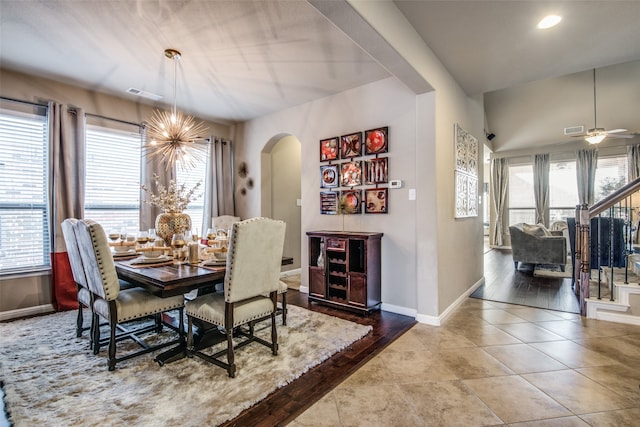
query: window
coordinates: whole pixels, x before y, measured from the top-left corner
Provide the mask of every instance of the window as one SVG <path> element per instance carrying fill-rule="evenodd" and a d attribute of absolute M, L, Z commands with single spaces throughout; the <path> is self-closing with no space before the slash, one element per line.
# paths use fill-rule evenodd
<path fill-rule="evenodd" d="M 86 167 L 85 190 L 85 217 L 100 223 L 107 233 L 111 230 L 125 231 L 131 234 L 136 234 L 139 230 L 141 155 L 142 136 L 140 132 L 130 132 L 117 129 L 88 125 L 86 131 Z"/>
<path fill-rule="evenodd" d="M 509 165 L 509 192 L 508 196 L 509 204 L 509 225 L 523 222 L 531 224 L 535 223 L 535 201 L 533 185 L 533 167 L 530 163 L 523 165 Z"/>
<path fill-rule="evenodd" d="M 550 162 L 549 181 L 549 226 L 555 221 L 566 220 L 567 217 L 574 217 L 576 206 L 579 202 L 577 188 L 576 162 L 573 160 L 570 161 Z"/>
<path fill-rule="evenodd" d="M 48 220 L 47 189 L 48 159 L 48 138 L 47 107 L 2 100 L 2 107 L 0 111 L 0 273 L 30 270 L 50 266 L 50 236 Z"/>
<path fill-rule="evenodd" d="M 628 167 L 627 156 L 615 156 L 598 158 L 595 179 L 595 195 L 594 199 L 596 203 L 628 183 L 627 182 L 628 174 Z"/>
<path fill-rule="evenodd" d="M 191 189 L 200 182 L 200 186 L 196 192 L 185 213 L 191 217 L 192 224 L 192 228 L 197 228 L 199 235 L 202 236 L 203 234 L 202 226 L 203 222 L 204 206 L 204 186 L 206 171 L 206 160 L 201 162 L 200 162 L 194 167 L 188 170 L 184 170 L 177 166 L 176 182 L 178 185 L 185 184 L 186 189 Z M 207 154 L 205 158 L 209 158 L 207 149 Z M 211 144 L 206 145 L 210 148 Z"/>

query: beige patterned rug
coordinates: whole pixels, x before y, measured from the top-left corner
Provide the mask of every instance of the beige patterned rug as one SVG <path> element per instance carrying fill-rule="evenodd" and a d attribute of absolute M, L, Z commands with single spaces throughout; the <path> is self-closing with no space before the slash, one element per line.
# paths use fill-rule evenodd
<path fill-rule="evenodd" d="M 161 367 L 153 361 L 154 354 L 141 356 L 119 363 L 113 372 L 107 372 L 106 348 L 96 357 L 89 351 L 87 332 L 80 338 L 75 337 L 76 310 L 41 317 L 0 324 L 0 380 L 4 387 L 6 408 L 10 420 L 16 427 L 41 425 L 57 426 L 214 426 L 233 418 L 277 389 L 291 382 L 314 366 L 366 335 L 372 328 L 294 306 L 289 305 L 288 326 L 282 326 L 278 317 L 279 355 L 274 357 L 266 347 L 255 343 L 236 351 L 237 374 L 235 378 L 228 378 L 225 370 L 197 358 L 181 360 Z M 127 341 L 119 343 L 119 349 L 136 348 Z M 167 330 L 161 339 L 171 339 L 173 335 Z M 269 334 L 270 327 L 262 329 L 258 334 Z"/>

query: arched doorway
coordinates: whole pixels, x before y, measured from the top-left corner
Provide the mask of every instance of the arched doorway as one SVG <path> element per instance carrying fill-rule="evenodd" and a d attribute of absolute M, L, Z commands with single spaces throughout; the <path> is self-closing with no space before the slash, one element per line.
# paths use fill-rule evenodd
<path fill-rule="evenodd" d="M 288 134 L 279 134 L 269 139 L 262 152 L 261 161 L 262 165 L 261 188 L 261 215 L 285 221 L 287 226 L 284 249 L 284 255 L 293 257 L 294 263 L 283 268 L 283 270 L 299 270 L 301 266 L 301 246 L 302 242 L 301 229 L 301 143 L 295 136 Z"/>

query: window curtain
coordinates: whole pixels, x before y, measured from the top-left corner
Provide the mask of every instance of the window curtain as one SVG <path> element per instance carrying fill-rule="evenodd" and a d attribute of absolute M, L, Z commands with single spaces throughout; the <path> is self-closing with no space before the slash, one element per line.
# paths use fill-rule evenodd
<path fill-rule="evenodd" d="M 536 208 L 536 223 L 541 223 L 548 227 L 549 223 L 549 173 L 550 167 L 549 158 L 549 154 L 539 154 L 534 157 L 533 179 L 534 177 L 534 193 Z"/>
<path fill-rule="evenodd" d="M 234 157 L 233 142 L 214 137 L 212 139 L 207 166 L 204 187 L 204 208 L 202 229 L 204 234 L 211 225 L 211 221 L 212 217 L 223 215 L 228 215 L 235 216 L 234 179 Z"/>
<path fill-rule="evenodd" d="M 49 102 L 49 125 L 50 129 L 49 142 L 50 157 L 49 162 L 49 197 L 51 208 L 49 217 L 51 238 L 51 269 L 52 303 L 56 311 L 77 309 L 77 288 L 73 278 L 61 228 L 61 224 L 64 219 L 72 217 L 79 218 L 84 218 L 84 195 L 85 155 L 84 132 L 85 124 L 83 110 L 54 102 Z"/>
<path fill-rule="evenodd" d="M 586 204 L 590 206 L 594 204 L 595 192 L 595 176 L 597 164 L 597 151 L 594 149 L 586 149 L 584 150 L 578 150 L 576 158 L 576 168 L 579 204 Z"/>
<path fill-rule="evenodd" d="M 509 172 L 508 171 L 508 163 L 506 158 L 501 158 L 499 159 L 493 159 L 491 165 L 491 178 L 493 198 L 493 206 L 496 214 L 496 218 L 492 236 L 493 244 L 497 246 L 504 246 L 504 214 L 506 202 L 508 187 Z"/>

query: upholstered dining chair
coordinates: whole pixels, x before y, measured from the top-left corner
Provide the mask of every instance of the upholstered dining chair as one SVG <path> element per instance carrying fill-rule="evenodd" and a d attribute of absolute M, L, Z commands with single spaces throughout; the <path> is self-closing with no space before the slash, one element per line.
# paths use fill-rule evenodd
<path fill-rule="evenodd" d="M 133 288 L 121 290 L 114 263 L 103 228 L 97 223 L 91 220 L 78 220 L 74 227 L 85 274 L 89 288 L 93 294 L 94 330 L 94 353 L 98 354 L 100 343 L 100 328 L 98 324 L 98 317 L 102 317 L 109 323 L 110 331 L 108 354 L 108 367 L 110 371 L 114 370 L 117 362 L 121 361 L 171 345 L 184 340 L 183 312 L 184 308 L 184 299 L 182 295 L 165 298 L 158 297 L 141 288 Z M 178 339 L 153 346 L 146 344 L 137 334 L 159 330 L 157 324 L 141 327 L 116 337 L 117 326 L 126 322 L 166 312 L 175 309 L 179 310 L 179 321 Z M 131 338 L 143 347 L 140 351 L 130 353 L 120 357 L 116 357 L 116 341 L 124 337 Z"/>
<path fill-rule="evenodd" d="M 87 283 L 75 233 L 74 225 L 78 220 L 74 218 L 67 218 L 61 224 L 62 231 L 74 280 L 77 287 L 78 309 L 78 314 L 76 324 L 76 336 L 80 337 L 86 328 L 83 328 L 83 307 L 88 308 L 92 313 L 92 296 Z M 90 327 L 90 346 L 92 346 L 93 330 L 93 322 Z"/>
<path fill-rule="evenodd" d="M 233 224 L 240 221 L 240 217 L 228 215 L 222 215 L 220 216 L 212 217 L 212 226 L 217 229 L 219 228 L 227 230 L 232 229 Z"/>
<path fill-rule="evenodd" d="M 235 377 L 236 370 L 233 339 L 235 334 L 242 335 L 245 339 L 236 345 L 236 349 L 255 341 L 266 346 L 276 355 L 278 350 L 276 324 L 277 295 L 280 283 L 279 279 L 286 226 L 285 222 L 264 218 L 254 218 L 232 224 L 233 228 L 229 249 L 223 293 L 206 294 L 186 303 L 186 312 L 188 320 L 188 352 L 227 370 L 229 377 Z M 224 328 L 227 340 L 227 349 L 210 356 L 194 348 L 193 329 L 193 319 L 198 319 Z M 271 342 L 254 335 L 254 322 L 271 317 Z M 249 324 L 248 332 L 240 327 Z M 227 363 L 219 359 L 226 354 Z"/>

